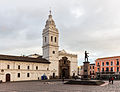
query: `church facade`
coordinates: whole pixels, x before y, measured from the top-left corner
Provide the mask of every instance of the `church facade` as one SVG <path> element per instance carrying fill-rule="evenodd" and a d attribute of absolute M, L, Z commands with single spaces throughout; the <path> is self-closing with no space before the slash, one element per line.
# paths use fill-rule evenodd
<path fill-rule="evenodd" d="M 66 78 L 70 78 L 73 76 L 77 75 L 77 55 L 75 54 L 70 54 L 68 53 L 64 50 L 59 51 L 59 33 L 58 29 L 57 29 L 54 21 L 52 18 L 51 11 L 46 22 L 45 29 L 44 27 L 42 35 L 43 39 L 43 47 L 42 45 L 43 51 L 43 55 L 41 56 L 37 54 L 35 54 L 27 56 L 16 56 L 4 55 L 0 55 L 0 80 L 4 81 L 2 82 L 11 81 L 16 81 L 33 80 L 40 80 L 42 75 L 46 75 L 48 79 L 51 78 L 62 78 L 62 77 Z"/>

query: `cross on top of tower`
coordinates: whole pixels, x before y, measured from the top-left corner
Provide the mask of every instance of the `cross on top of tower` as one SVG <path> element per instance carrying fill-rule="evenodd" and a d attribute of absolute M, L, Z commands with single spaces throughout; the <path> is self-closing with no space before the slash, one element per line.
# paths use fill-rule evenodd
<path fill-rule="evenodd" d="M 52 17 L 51 13 L 51 9 L 50 7 L 49 14 L 49 19 L 53 18 Z"/>
<path fill-rule="evenodd" d="M 51 8 L 49 12 L 50 12 L 50 16 L 51 14 Z"/>
<path fill-rule="evenodd" d="M 51 16 L 51 7 L 48 7 L 50 8 L 49 12 Z"/>

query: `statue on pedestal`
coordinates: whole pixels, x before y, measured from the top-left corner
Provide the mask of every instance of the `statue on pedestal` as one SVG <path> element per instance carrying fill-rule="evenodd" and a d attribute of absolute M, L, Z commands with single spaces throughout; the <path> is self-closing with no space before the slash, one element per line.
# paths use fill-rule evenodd
<path fill-rule="evenodd" d="M 87 80 L 86 79 L 88 80 L 90 77 L 90 63 L 89 65 L 90 62 L 88 60 L 89 55 L 88 57 L 89 52 L 88 54 L 86 50 L 85 53 L 85 62 L 82 63 L 84 63 L 83 68 L 83 79 Z"/>
<path fill-rule="evenodd" d="M 88 57 L 89 52 L 88 54 L 86 50 L 85 53 L 85 62 L 88 62 L 88 59 L 89 55 Z"/>

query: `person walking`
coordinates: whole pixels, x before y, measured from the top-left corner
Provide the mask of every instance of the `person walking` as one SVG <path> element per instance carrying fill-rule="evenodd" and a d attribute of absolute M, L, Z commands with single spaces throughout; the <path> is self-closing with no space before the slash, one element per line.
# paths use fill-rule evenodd
<path fill-rule="evenodd" d="M 64 81 L 65 77 L 62 77 L 62 81 L 64 84 Z"/>
<path fill-rule="evenodd" d="M 112 76 L 111 81 L 112 79 L 112 85 L 113 83 L 114 78 Z"/>
<path fill-rule="evenodd" d="M 109 83 L 111 83 L 111 77 L 109 77 Z"/>

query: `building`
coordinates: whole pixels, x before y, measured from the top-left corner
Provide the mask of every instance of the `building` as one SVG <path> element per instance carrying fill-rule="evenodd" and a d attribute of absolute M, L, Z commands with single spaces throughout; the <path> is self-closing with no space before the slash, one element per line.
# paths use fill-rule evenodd
<path fill-rule="evenodd" d="M 54 20 L 52 19 L 51 10 L 50 13 L 46 22 L 45 29 L 44 27 L 42 35 L 43 37 L 43 47 L 42 45 L 43 50 L 43 54 L 42 56 L 37 54 L 32 54 L 28 56 L 16 56 L 4 55 L 0 55 L 0 80 L 4 81 L 2 82 L 11 81 L 17 81 L 32 80 L 36 80 L 41 79 L 41 76 L 46 75 L 48 79 L 51 78 L 60 78 L 64 77 L 66 78 L 70 78 L 74 75 L 77 75 L 77 56 L 76 54 L 72 54 L 68 53 L 64 50 L 59 51 L 59 33 L 58 28 L 57 30 Z"/>
<path fill-rule="evenodd" d="M 114 76 L 116 79 L 120 79 L 120 56 L 115 56 L 111 57 L 99 58 L 95 60 L 95 67 L 96 77 L 98 78 L 107 79 L 111 76 Z"/>
<path fill-rule="evenodd" d="M 94 64 L 90 64 L 90 69 L 89 67 L 90 70 L 90 74 L 89 72 L 90 76 L 90 79 L 94 79 L 95 77 L 95 64 L 93 63 Z M 78 75 L 82 77 L 83 75 L 83 73 L 84 69 L 83 71 L 84 67 L 83 69 L 84 66 L 82 65 L 78 67 Z"/>
<path fill-rule="evenodd" d="M 42 78 L 40 77 L 44 74 L 46 74 L 46 76 L 49 76 L 49 66 L 50 62 L 47 60 L 40 57 L 41 58 L 33 58 L 21 56 L 16 56 L 4 55 L 0 55 L 0 80 L 4 81 L 2 82 L 12 81 L 16 81 L 31 80 L 37 80 Z"/>
<path fill-rule="evenodd" d="M 93 79 L 95 78 L 95 64 L 93 63 L 94 64 L 90 64 L 90 78 Z"/>

